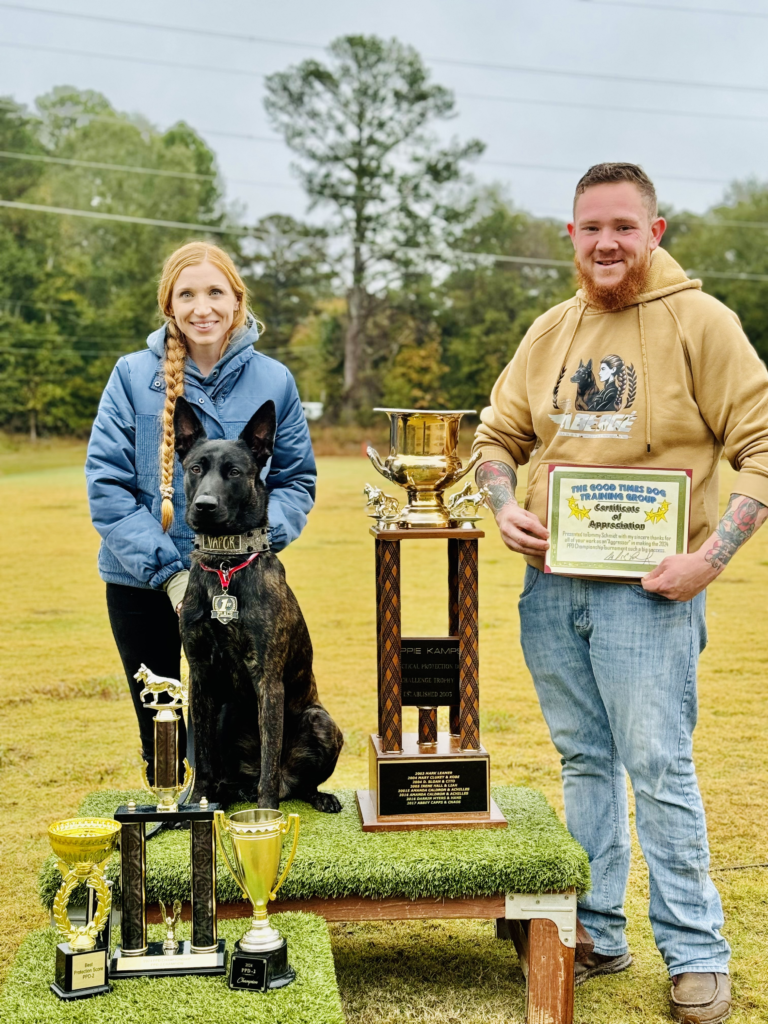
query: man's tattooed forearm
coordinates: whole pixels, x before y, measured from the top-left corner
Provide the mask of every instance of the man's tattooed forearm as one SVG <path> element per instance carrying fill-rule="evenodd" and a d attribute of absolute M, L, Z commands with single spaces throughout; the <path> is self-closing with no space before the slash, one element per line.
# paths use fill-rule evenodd
<path fill-rule="evenodd" d="M 753 499 L 743 495 L 732 494 L 727 508 L 716 530 L 716 535 L 705 552 L 705 560 L 718 570 L 724 568 L 736 552 L 762 524 L 768 516 L 768 507 Z"/>
<path fill-rule="evenodd" d="M 496 461 L 488 461 L 480 464 L 475 473 L 476 482 L 479 488 L 486 487 L 488 495 L 488 503 L 494 513 L 498 512 L 507 504 L 516 500 L 514 494 L 517 481 L 514 471 L 504 463 Z"/>

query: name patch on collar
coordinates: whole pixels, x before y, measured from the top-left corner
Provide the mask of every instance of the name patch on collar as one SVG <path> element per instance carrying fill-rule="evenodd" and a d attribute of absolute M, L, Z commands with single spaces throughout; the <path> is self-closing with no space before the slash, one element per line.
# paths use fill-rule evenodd
<path fill-rule="evenodd" d="M 267 537 L 267 528 L 262 528 L 248 533 L 232 535 L 217 535 L 195 534 L 194 549 L 201 552 L 229 554 L 249 554 L 253 552 L 263 552 L 269 550 L 269 545 Z"/>

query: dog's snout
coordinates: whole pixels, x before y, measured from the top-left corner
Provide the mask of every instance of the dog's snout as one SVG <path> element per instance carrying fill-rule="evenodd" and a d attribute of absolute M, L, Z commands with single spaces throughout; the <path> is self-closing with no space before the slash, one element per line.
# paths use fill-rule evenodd
<path fill-rule="evenodd" d="M 212 495 L 203 494 L 201 495 L 197 495 L 194 499 L 194 505 L 196 510 L 202 512 L 211 512 L 216 510 L 219 503 L 217 498 Z"/>

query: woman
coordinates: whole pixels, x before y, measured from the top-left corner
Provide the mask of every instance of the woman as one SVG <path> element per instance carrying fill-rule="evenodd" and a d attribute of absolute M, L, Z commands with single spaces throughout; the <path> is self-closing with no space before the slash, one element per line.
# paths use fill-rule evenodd
<path fill-rule="evenodd" d="M 102 538 L 98 561 L 99 573 L 106 583 L 109 619 L 132 694 L 150 781 L 154 776 L 153 718 L 142 706 L 134 675 L 143 662 L 158 675 L 180 678 L 180 642 L 177 614 L 187 585 L 193 536 L 184 519 L 183 473 L 174 452 L 173 415 L 176 399 L 182 394 L 193 404 L 210 438 L 236 438 L 255 410 L 268 398 L 276 402 L 277 430 L 274 453 L 268 468 L 270 547 L 279 552 L 300 534 L 314 501 L 316 471 L 307 424 L 294 381 L 286 367 L 254 350 L 259 324 L 248 311 L 246 288 L 229 256 L 215 245 L 193 241 L 176 250 L 164 263 L 158 289 L 158 304 L 166 323 L 147 338 L 147 349 L 120 358 L 103 393 L 89 444 L 86 471 L 92 521 Z M 187 743 L 183 731 L 179 738 L 180 759 Z"/>

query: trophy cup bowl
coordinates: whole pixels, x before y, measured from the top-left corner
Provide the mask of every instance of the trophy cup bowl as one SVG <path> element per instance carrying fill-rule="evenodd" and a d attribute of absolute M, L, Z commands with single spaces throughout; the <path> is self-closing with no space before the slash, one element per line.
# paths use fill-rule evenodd
<path fill-rule="evenodd" d="M 443 492 L 467 474 L 481 456 L 477 452 L 463 468 L 458 453 L 459 429 L 462 416 L 476 410 L 425 410 L 378 408 L 374 410 L 387 413 L 390 419 L 390 453 L 383 462 L 375 449 L 368 447 L 368 455 L 377 471 L 387 479 L 405 488 L 408 500 L 400 515 L 397 525 L 404 527 L 425 528 L 448 528 L 457 525 L 444 501 Z"/>
<path fill-rule="evenodd" d="M 287 963 L 287 942 L 268 921 L 267 903 L 274 899 L 290 868 L 296 852 L 299 830 L 299 815 L 290 813 L 287 821 L 279 809 L 254 808 L 233 813 L 227 821 L 222 811 L 216 810 L 214 818 L 218 845 L 229 869 L 243 893 L 252 904 L 253 914 L 249 928 L 236 945 L 230 959 L 229 987 L 235 989 L 265 990 L 283 987 L 295 979 L 295 971 Z M 278 880 L 283 839 L 294 825 L 293 843 L 283 871 Z M 225 833 L 229 835 L 233 853 L 231 859 L 224 840 Z"/>
<path fill-rule="evenodd" d="M 54 899 L 52 914 L 57 927 L 67 943 L 57 946 L 56 979 L 51 988 L 60 999 L 72 999 L 109 991 L 106 973 L 107 949 L 97 949 L 97 939 L 107 923 L 111 906 L 111 893 L 102 871 L 114 850 L 122 826 L 116 820 L 97 818 L 74 818 L 55 822 L 48 827 L 48 837 L 62 875 L 62 881 Z M 91 920 L 81 926 L 73 926 L 67 911 L 69 899 L 78 884 L 87 881 L 96 895 L 96 907 Z"/>

